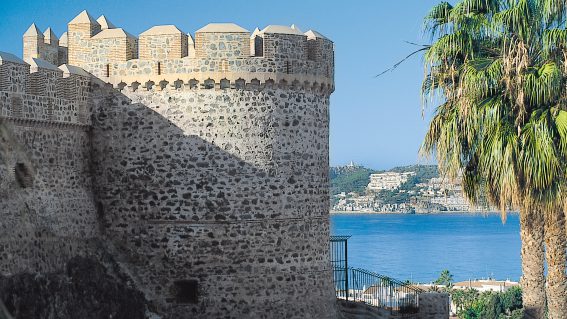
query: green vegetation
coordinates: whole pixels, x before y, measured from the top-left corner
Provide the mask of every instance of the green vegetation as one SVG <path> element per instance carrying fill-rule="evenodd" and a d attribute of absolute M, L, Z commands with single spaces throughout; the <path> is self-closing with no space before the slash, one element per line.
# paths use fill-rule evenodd
<path fill-rule="evenodd" d="M 402 173 L 407 172 L 415 172 L 415 176 L 410 176 L 406 182 L 401 185 L 397 190 L 383 190 L 378 192 L 376 197 L 385 204 L 394 204 L 409 203 L 412 197 L 415 197 L 419 189 L 417 185 L 421 183 L 426 183 L 431 179 L 439 176 L 436 165 L 413 165 L 411 166 L 397 167 L 390 170 L 390 171 Z"/>
<path fill-rule="evenodd" d="M 567 279 L 566 272 L 565 199 L 567 163 L 567 33 L 565 26 L 567 7 L 565 0 L 462 0 L 453 5 L 445 1 L 432 8 L 425 20 L 426 29 L 433 39 L 432 45 L 424 45 L 426 74 L 423 83 L 423 96 L 436 107 L 422 149 L 424 153 L 435 154 L 442 173 L 452 178 L 462 175 L 463 192 L 474 203 L 484 195 L 491 205 L 500 208 L 503 213 L 510 208 L 519 209 L 522 242 L 523 299 L 527 318 L 543 318 L 546 306 L 549 319 L 567 319 Z M 547 262 L 547 274 L 544 280 L 544 255 Z"/>
<path fill-rule="evenodd" d="M 331 186 L 331 195 L 335 195 L 343 192 L 347 193 L 354 192 L 361 194 L 365 192 L 366 187 L 369 182 L 369 176 L 377 171 L 360 166 L 344 166 L 340 167 L 331 167 L 329 174 Z"/>
<path fill-rule="evenodd" d="M 479 292 L 473 289 L 458 290 L 454 289 L 450 291 L 451 298 L 457 309 L 457 314 L 459 318 L 466 319 L 522 319 L 524 315 L 522 308 L 522 293 L 520 287 L 513 287 L 504 292 Z"/>
<path fill-rule="evenodd" d="M 436 285 L 442 285 L 446 288 L 440 288 L 436 286 L 432 286 L 431 291 L 440 292 L 446 292 L 450 294 L 452 303 L 456 306 L 457 316 L 461 319 L 522 319 L 524 315 L 522 307 L 522 290 L 518 287 L 512 287 L 504 292 L 492 292 L 494 291 L 480 292 L 472 288 L 462 289 L 457 289 L 453 288 L 453 276 L 449 270 L 443 270 L 440 274 L 439 278 L 433 282 Z"/>
<path fill-rule="evenodd" d="M 453 282 L 453 275 L 448 271 L 450 270 L 443 270 L 440 275 L 438 279 L 435 282 L 434 280 L 434 284 L 439 285 L 444 285 L 448 287 L 452 286 Z"/>
<path fill-rule="evenodd" d="M 427 166 L 418 165 L 414 166 L 408 166 L 406 172 L 412 171 L 416 173 L 416 175 L 409 177 L 405 183 L 400 186 L 400 189 L 408 191 L 415 190 L 417 184 L 422 183 L 427 183 L 431 178 L 435 178 L 439 176 L 438 171 L 436 165 L 429 165 Z M 392 170 L 392 171 L 396 171 L 396 168 Z"/>
<path fill-rule="evenodd" d="M 419 190 L 418 184 L 422 183 L 426 183 L 432 178 L 439 176 L 436 165 L 412 165 L 410 166 L 396 167 L 388 171 L 401 173 L 408 172 L 414 172 L 415 176 L 410 176 L 407 181 L 395 190 L 383 190 L 376 193 L 375 198 L 383 204 L 394 204 L 411 203 L 412 197 L 416 197 Z M 331 167 L 329 172 L 331 187 L 331 196 L 338 194 L 342 192 L 347 193 L 354 192 L 361 195 L 366 193 L 366 188 L 370 180 L 370 175 L 374 173 L 380 173 L 385 171 L 377 171 L 360 166 L 342 166 L 340 167 Z M 337 198 L 331 197 L 332 206 L 338 202 Z"/>
<path fill-rule="evenodd" d="M 335 195 L 344 192 L 346 193 L 355 192 L 359 194 L 364 194 L 370 179 L 370 175 L 374 173 L 379 173 L 385 171 L 378 171 L 360 166 L 343 166 L 339 167 L 331 167 L 329 173 L 331 185 L 331 195 Z M 400 189 L 406 191 L 416 190 L 416 185 L 420 183 L 425 183 L 430 179 L 438 176 L 437 165 L 412 165 L 410 166 L 396 167 L 388 171 L 399 172 L 414 172 L 417 174 L 409 178 L 407 182 L 401 185 Z M 408 198 L 407 194 L 401 193 L 397 191 L 385 191 L 378 194 L 378 197 L 388 203 L 398 203 L 407 202 Z"/>
<path fill-rule="evenodd" d="M 404 185 L 411 185 L 415 186 L 415 184 L 420 183 L 424 183 L 433 178 L 439 177 L 437 165 L 412 165 L 410 166 L 396 167 L 388 171 L 403 173 L 408 172 L 414 172 L 417 174 L 411 177 Z"/>

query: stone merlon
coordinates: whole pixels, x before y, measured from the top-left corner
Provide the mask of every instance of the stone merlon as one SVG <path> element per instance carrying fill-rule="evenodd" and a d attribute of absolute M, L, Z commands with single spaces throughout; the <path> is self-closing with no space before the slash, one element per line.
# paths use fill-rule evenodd
<path fill-rule="evenodd" d="M 194 37 L 173 25 L 154 26 L 143 32 L 137 37 L 110 22 L 104 14 L 95 20 L 87 11 L 83 11 L 69 22 L 67 31 L 59 40 L 49 27 L 43 35 L 34 23 L 24 34 L 24 60 L 40 58 L 54 65 L 69 64 L 79 67 L 116 87 L 137 84 L 181 81 L 185 83 L 212 80 L 217 84 L 224 80 L 233 83 L 240 80 L 249 83 L 254 81 L 282 83 L 286 85 L 323 86 L 332 91 L 334 87 L 334 43 L 314 30 L 303 33 L 297 26 L 270 25 L 262 29 L 256 28 L 253 33 L 235 23 L 211 23 L 197 30 Z"/>

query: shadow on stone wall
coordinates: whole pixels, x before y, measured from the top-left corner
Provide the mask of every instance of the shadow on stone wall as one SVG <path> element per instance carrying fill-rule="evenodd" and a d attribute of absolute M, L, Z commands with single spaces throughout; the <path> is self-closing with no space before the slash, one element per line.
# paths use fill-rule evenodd
<path fill-rule="evenodd" d="M 1 269 L 7 277 L 0 278 L 0 295 L 16 318 L 107 318 L 111 313 L 114 318 L 136 318 L 144 308 L 144 296 L 149 302 L 149 309 L 170 318 L 216 318 L 228 316 L 238 318 L 336 318 L 335 298 L 328 258 L 328 131 L 327 104 L 320 105 L 316 94 L 280 90 L 250 91 L 243 90 L 180 92 L 154 92 L 127 95 L 104 88 L 95 91 L 92 130 L 17 123 L 15 135 L 29 154 L 36 173 L 33 186 L 23 190 L 6 187 L 8 194 L 23 193 L 5 202 L 4 225 Z M 113 270 L 99 264 L 105 254 L 111 255 L 118 268 Z M 23 238 L 17 246 L 10 238 Z M 103 242 L 104 254 L 96 247 Z M 101 304 L 99 312 L 91 307 Z M 0 166 L 4 173 L 11 168 Z M 108 273 L 126 275 L 119 278 Z"/>
<path fill-rule="evenodd" d="M 335 298 L 328 258 L 328 238 L 329 232 L 326 148 L 317 147 L 318 137 L 304 138 L 300 121 L 290 116 L 294 101 L 308 98 L 305 93 L 279 101 L 281 92 L 269 91 L 263 101 L 246 101 L 258 94 L 242 90 L 239 96 L 211 98 L 204 93 L 153 92 L 146 95 L 124 94 L 115 91 L 95 100 L 92 137 L 92 154 L 96 196 L 105 236 L 110 239 L 117 259 L 159 312 L 173 318 L 216 318 L 228 315 L 238 318 L 336 318 Z M 202 108 L 188 116 L 192 98 L 199 102 Z M 317 121 L 316 115 L 303 121 Z"/>
<path fill-rule="evenodd" d="M 110 275 L 100 263 L 91 259 L 76 257 L 68 262 L 66 271 L 38 275 L 26 273 L 15 275 L 8 278 L 0 276 L 0 300 L 3 300 L 6 306 L 6 310 L 18 319 L 33 319 L 37 318 L 50 319 L 73 318 L 98 319 L 103 318 L 128 319 L 145 318 L 145 300 L 141 293 L 123 284 L 116 278 Z"/>

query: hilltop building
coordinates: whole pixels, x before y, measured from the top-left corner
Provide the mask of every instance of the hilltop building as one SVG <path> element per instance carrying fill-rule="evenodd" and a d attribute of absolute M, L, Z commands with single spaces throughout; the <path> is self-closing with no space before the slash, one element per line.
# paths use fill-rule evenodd
<path fill-rule="evenodd" d="M 351 168 L 360 167 L 360 166 L 356 164 L 351 160 L 346 166 L 347 168 Z"/>

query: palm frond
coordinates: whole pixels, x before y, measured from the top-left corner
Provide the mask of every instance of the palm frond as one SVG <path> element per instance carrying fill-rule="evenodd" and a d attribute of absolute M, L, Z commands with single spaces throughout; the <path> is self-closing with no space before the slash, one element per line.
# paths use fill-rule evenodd
<path fill-rule="evenodd" d="M 558 134 L 559 138 L 559 151 L 562 157 L 563 161 L 567 160 L 567 111 L 559 110 L 554 118 L 554 124 Z"/>
<path fill-rule="evenodd" d="M 529 121 L 525 126 L 520 137 L 521 139 L 522 149 L 520 161 L 521 169 L 524 174 L 524 181 L 527 189 L 536 192 L 550 189 L 558 177 L 562 179 L 560 164 L 554 141 L 555 137 L 550 125 L 551 115 L 549 111 L 535 110 L 531 116 Z"/>
<path fill-rule="evenodd" d="M 439 34 L 445 34 L 450 31 L 449 19 L 450 13 L 453 8 L 453 6 L 447 2 L 442 2 L 437 5 L 433 7 L 427 15 L 424 20 L 425 30 L 430 32 L 431 36 L 435 36 Z"/>
<path fill-rule="evenodd" d="M 559 50 L 567 48 L 567 29 L 547 29 L 543 34 L 543 42 L 545 50 L 548 51 Z"/>
<path fill-rule="evenodd" d="M 529 101 L 530 104 L 537 106 L 544 106 L 554 102 L 560 97 L 563 90 L 563 76 L 558 66 L 554 63 L 550 62 L 543 65 L 538 69 L 531 72 L 525 75 L 524 88 L 525 96 Z"/>

